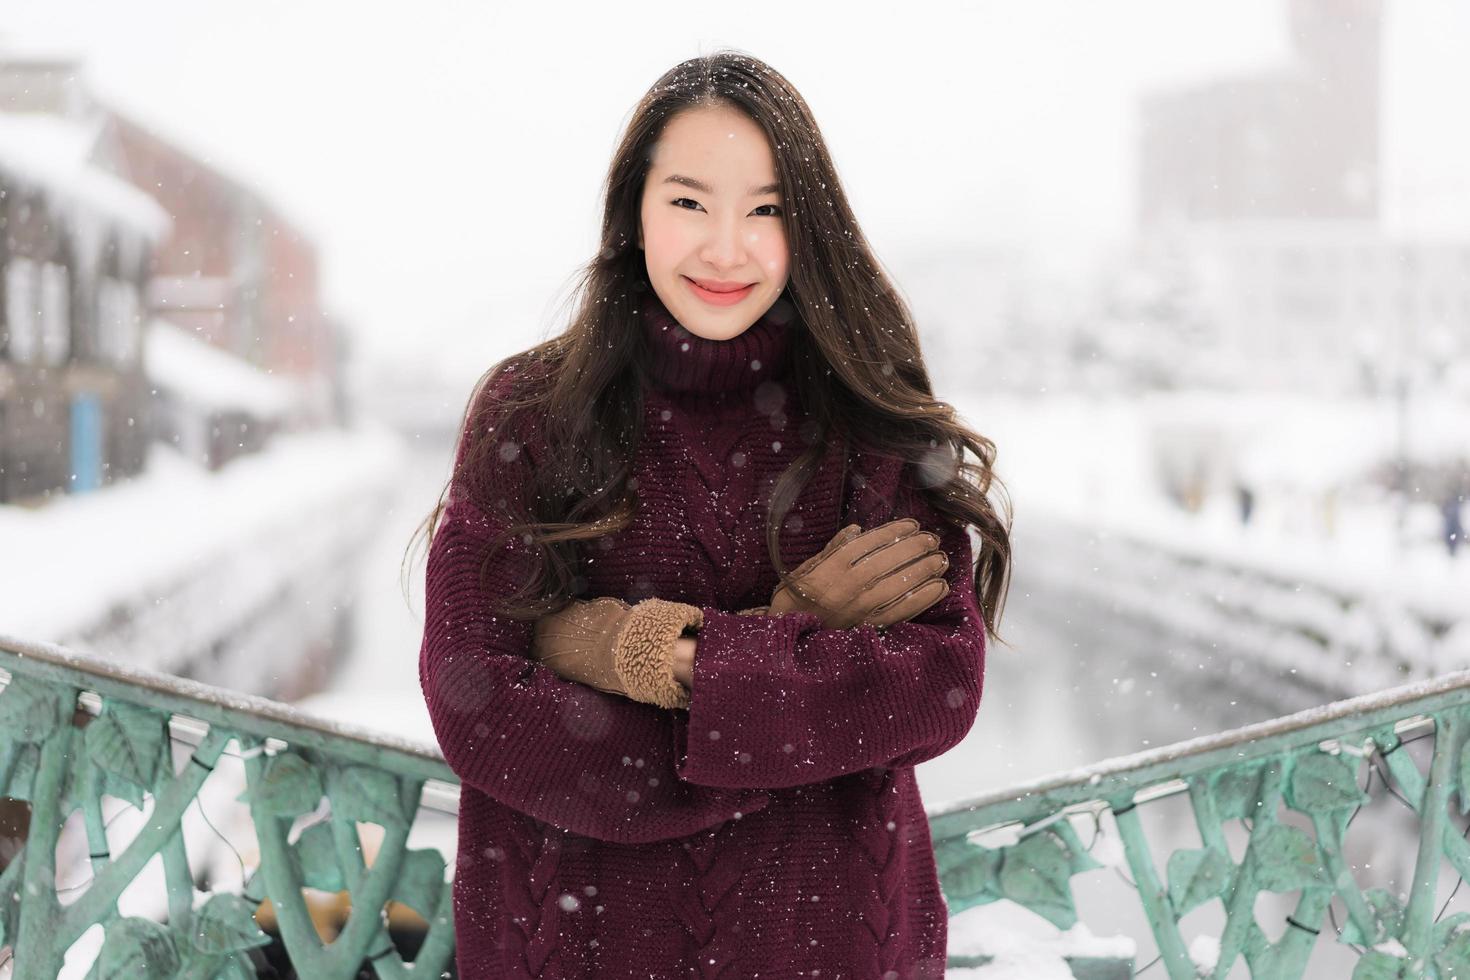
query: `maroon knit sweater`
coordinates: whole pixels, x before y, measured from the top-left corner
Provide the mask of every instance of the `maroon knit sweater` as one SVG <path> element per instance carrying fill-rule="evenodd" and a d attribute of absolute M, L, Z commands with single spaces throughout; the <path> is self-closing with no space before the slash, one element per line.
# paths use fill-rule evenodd
<path fill-rule="evenodd" d="M 836 444 L 785 520 L 780 545 L 789 568 L 818 551 L 849 521 L 867 528 L 907 515 L 938 534 L 949 557 L 949 596 L 912 620 L 886 628 L 825 629 L 815 615 L 739 616 L 735 610 L 767 603 L 777 582 L 764 541 L 764 501 L 773 481 L 813 433 L 786 378 L 791 332 L 782 301 L 737 338 L 712 342 L 685 331 L 650 291 L 642 302 L 642 325 L 653 356 L 653 375 L 645 389 L 645 431 L 636 456 L 637 517 L 628 529 L 585 550 L 586 597 L 658 597 L 703 607 L 688 711 L 662 709 L 571 682 L 527 658 L 533 624 L 490 614 L 492 598 L 524 581 L 532 551 L 516 537 L 490 559 L 488 587 L 478 580 L 491 535 L 506 519 L 492 504 L 475 505 L 457 482 L 429 552 L 420 681 L 442 752 L 462 783 L 454 893 L 459 975 L 467 980 L 676 978 L 873 980 L 942 977 L 946 955 L 947 917 L 913 766 L 941 754 L 965 737 L 979 709 L 986 646 L 968 530 L 947 524 L 917 493 L 915 468 L 853 450 L 847 473 Z M 515 501 L 543 449 L 534 431 L 502 432 L 495 487 Z"/>

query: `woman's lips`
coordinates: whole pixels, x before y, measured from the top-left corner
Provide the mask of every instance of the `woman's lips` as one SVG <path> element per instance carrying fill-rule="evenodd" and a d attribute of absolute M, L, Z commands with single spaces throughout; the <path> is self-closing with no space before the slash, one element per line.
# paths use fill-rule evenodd
<path fill-rule="evenodd" d="M 739 289 L 727 292 L 715 292 L 704 288 L 686 276 L 682 277 L 695 295 L 707 303 L 719 306 L 731 306 L 743 300 L 753 289 L 753 283 Z"/>

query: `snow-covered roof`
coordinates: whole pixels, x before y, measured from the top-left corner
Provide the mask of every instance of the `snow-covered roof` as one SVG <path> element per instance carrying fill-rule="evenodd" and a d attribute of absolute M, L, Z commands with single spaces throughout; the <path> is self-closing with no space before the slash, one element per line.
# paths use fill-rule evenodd
<path fill-rule="evenodd" d="M 145 373 L 156 384 L 171 391 L 186 401 L 207 409 L 224 410 L 243 410 L 260 418 L 278 417 L 287 413 L 299 399 L 300 393 L 295 383 L 273 375 L 192 335 L 186 329 L 155 316 L 150 322 L 145 349 Z"/>
<path fill-rule="evenodd" d="M 81 204 L 122 223 L 155 241 L 163 239 L 172 227 L 171 217 L 156 200 L 127 182 L 89 161 L 102 122 L 86 123 L 46 113 L 0 112 L 0 172 L 34 185 L 63 202 Z"/>

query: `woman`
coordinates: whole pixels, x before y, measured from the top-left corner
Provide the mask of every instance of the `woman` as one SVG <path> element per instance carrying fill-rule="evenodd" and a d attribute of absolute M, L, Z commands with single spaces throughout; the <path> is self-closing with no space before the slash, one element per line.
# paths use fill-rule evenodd
<path fill-rule="evenodd" d="M 809 108 L 783 76 L 751 56 L 722 52 L 676 65 L 642 99 L 609 168 L 601 250 L 584 272 L 580 308 L 565 333 L 490 368 L 471 397 L 446 498 L 431 516 L 421 684 L 445 759 L 463 782 L 454 896 L 459 976 L 470 978 L 905 978 L 942 976 L 948 923 L 913 767 L 961 741 L 979 709 L 987 634 L 994 637 L 1009 571 L 1009 531 L 987 499 L 996 449 L 933 396 L 909 313 L 864 242 Z M 968 527 L 977 527 L 982 557 L 974 559 Z"/>

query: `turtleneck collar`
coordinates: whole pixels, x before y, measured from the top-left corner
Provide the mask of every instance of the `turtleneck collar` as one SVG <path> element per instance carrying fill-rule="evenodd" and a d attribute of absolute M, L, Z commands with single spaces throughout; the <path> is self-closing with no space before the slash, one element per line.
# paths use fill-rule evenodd
<path fill-rule="evenodd" d="M 698 393 L 732 392 L 753 389 L 763 381 L 784 376 L 789 359 L 791 335 L 796 328 L 794 307 L 783 293 L 766 312 L 739 335 L 724 341 L 702 338 L 686 329 L 670 312 L 653 289 L 644 292 L 640 315 L 650 355 L 649 370 L 653 383 L 667 391 Z"/>

